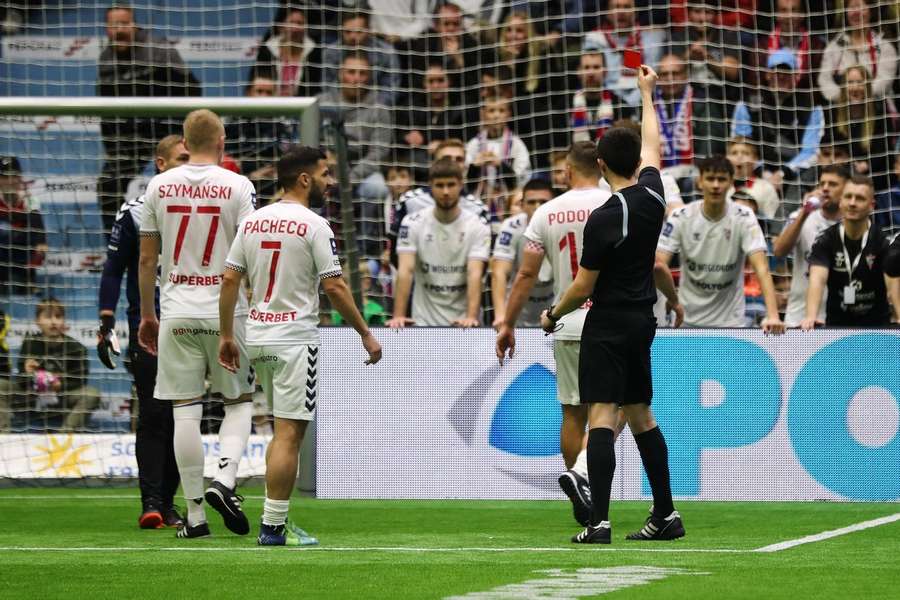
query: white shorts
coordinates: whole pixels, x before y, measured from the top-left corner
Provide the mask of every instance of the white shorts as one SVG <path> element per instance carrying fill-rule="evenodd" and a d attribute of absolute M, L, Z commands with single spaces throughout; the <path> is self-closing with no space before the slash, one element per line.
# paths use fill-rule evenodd
<path fill-rule="evenodd" d="M 163 400 L 183 400 L 199 398 L 205 395 L 205 381 L 209 378 L 211 394 L 219 394 L 226 400 L 234 400 L 244 394 L 251 394 L 254 390 L 254 378 L 247 355 L 245 345 L 244 321 L 241 316 L 234 320 L 234 335 L 240 351 L 240 367 L 235 375 L 218 364 L 219 319 L 168 319 L 161 321 L 158 345 L 159 356 L 157 376 L 154 397 Z"/>
<path fill-rule="evenodd" d="M 299 345 L 283 345 L 253 346 L 248 347 L 249 356 L 258 381 L 262 387 L 268 403 L 274 417 L 295 420 L 311 421 L 314 417 L 317 398 L 317 365 L 319 350 L 318 345 Z"/>
<path fill-rule="evenodd" d="M 566 405 L 580 405 L 579 382 L 579 358 L 581 342 L 574 340 L 554 340 L 554 357 L 556 366 L 557 382 L 557 398 L 560 403 Z"/>

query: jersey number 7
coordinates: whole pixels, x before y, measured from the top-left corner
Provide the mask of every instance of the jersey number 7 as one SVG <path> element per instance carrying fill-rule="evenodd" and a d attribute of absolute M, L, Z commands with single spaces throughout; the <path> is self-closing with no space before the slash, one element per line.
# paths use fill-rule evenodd
<path fill-rule="evenodd" d="M 221 212 L 221 207 L 217 206 L 197 206 L 197 213 L 201 215 L 210 214 L 212 218 L 208 232 L 202 262 L 202 266 L 208 266 L 218 230 L 219 216 Z M 176 238 L 173 259 L 175 265 L 178 265 L 183 243 L 188 227 L 193 207 L 189 205 L 169 205 L 167 208 L 167 213 L 178 213 L 182 214 Z"/>
<path fill-rule="evenodd" d="M 281 251 L 281 241 L 261 241 L 261 249 L 266 250 L 274 250 L 270 264 L 269 273 L 269 280 L 265 297 L 264 298 L 264 302 L 268 302 L 271 298 L 274 286 L 277 267 Z"/>

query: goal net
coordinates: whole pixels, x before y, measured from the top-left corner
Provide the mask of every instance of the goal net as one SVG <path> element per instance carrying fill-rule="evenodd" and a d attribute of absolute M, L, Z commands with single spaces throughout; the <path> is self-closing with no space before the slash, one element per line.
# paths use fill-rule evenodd
<path fill-rule="evenodd" d="M 532 178 L 547 179 L 557 192 L 567 188 L 563 157 L 571 142 L 596 139 L 615 122 L 641 119 L 634 74 L 624 65 L 636 58 L 660 73 L 656 104 L 662 127 L 664 172 L 670 206 L 698 200 L 696 161 L 714 154 L 727 154 L 737 170 L 732 197 L 755 210 L 770 243 L 815 190 L 820 174 L 831 165 L 871 177 L 877 190 L 873 221 L 890 235 L 900 230 L 900 169 L 897 58 L 898 4 L 892 0 L 585 0 L 526 2 L 503 0 L 343 0 L 339 2 L 262 0 L 134 0 L 128 9 L 111 9 L 110 1 L 6 2 L 0 12 L 2 33 L 0 125 L 0 268 L 3 272 L 0 378 L 10 408 L 0 408 L 0 478 L 117 476 L 134 467 L 131 379 L 123 369 L 105 370 L 94 355 L 98 289 L 111 219 L 123 201 L 138 195 L 153 172 L 152 149 L 190 105 L 216 109 L 228 117 L 227 165 L 252 178 L 263 203 L 278 195 L 271 166 L 286 145 L 301 139 L 321 143 L 347 182 L 325 207 L 371 325 L 382 324 L 392 315 L 397 236 L 403 216 L 430 205 L 427 170 L 437 156 L 460 158 L 466 175 L 464 206 L 489 222 L 496 237 L 503 220 L 522 211 L 522 186 Z M 37 333 L 36 308 L 48 296 L 64 305 L 67 333 L 86 348 L 87 367 L 68 383 L 97 391 L 71 435 L 27 438 L 66 429 L 64 404 L 21 361 L 24 338 Z M 770 256 L 782 310 L 790 288 L 791 260 Z M 747 278 L 748 327 L 763 317 L 761 290 Z M 487 277 L 480 320 L 490 327 L 493 315 Z M 127 338 L 124 291 L 116 315 L 121 339 Z M 322 324 L 339 324 L 341 319 L 324 306 Z M 98 456 L 88 470 L 80 456 Z"/>

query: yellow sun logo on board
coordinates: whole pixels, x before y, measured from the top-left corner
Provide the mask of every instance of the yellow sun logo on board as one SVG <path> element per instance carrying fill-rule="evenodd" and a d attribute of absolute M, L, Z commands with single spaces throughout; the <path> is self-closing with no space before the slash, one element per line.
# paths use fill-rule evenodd
<path fill-rule="evenodd" d="M 73 438 L 70 433 L 61 443 L 56 436 L 48 436 L 49 442 L 47 446 L 36 446 L 37 450 L 44 452 L 45 456 L 39 456 L 36 460 L 45 462 L 39 465 L 38 472 L 40 473 L 51 470 L 55 470 L 57 476 L 82 476 L 81 467 L 90 463 L 83 459 L 82 455 L 90 446 L 84 445 L 73 448 Z"/>

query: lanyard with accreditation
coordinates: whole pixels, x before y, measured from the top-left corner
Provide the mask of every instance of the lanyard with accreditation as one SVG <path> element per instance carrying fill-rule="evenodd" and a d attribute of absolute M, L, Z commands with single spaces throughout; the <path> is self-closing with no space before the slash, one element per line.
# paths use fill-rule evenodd
<path fill-rule="evenodd" d="M 854 286 L 853 274 L 859 264 L 860 260 L 863 255 L 868 239 L 870 229 L 868 227 L 861 240 L 860 251 L 851 264 L 850 257 L 845 242 L 845 229 L 843 224 L 840 224 L 839 229 L 845 263 L 848 269 L 848 283 L 843 290 L 843 303 L 846 305 L 854 305 L 856 300 L 855 297 L 856 290 Z"/>

